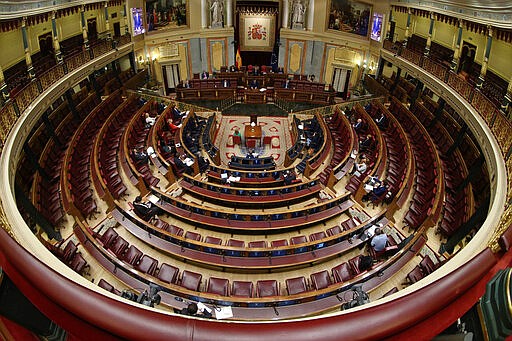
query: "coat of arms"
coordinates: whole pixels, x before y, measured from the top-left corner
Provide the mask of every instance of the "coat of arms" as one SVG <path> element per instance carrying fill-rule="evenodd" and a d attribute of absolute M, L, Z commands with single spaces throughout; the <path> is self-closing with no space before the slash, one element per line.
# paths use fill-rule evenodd
<path fill-rule="evenodd" d="M 248 32 L 247 31 L 248 37 L 247 35 L 248 40 L 266 40 L 267 36 L 266 28 L 259 24 L 253 24 L 253 25 L 249 27 Z"/>

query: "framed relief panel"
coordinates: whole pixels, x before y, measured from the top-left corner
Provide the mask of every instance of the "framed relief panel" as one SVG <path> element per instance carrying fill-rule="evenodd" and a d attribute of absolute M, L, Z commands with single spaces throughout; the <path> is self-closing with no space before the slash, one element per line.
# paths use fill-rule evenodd
<path fill-rule="evenodd" d="M 327 28 L 331 30 L 354 34 L 361 36 L 367 37 L 369 33 L 369 29 L 372 9 L 371 5 L 363 2 L 347 0 L 330 0 L 329 14 Z"/>
<path fill-rule="evenodd" d="M 241 51 L 268 51 L 272 52 L 274 46 L 275 34 L 274 35 L 275 27 L 275 15 L 272 13 L 240 13 L 239 22 L 240 47 Z"/>

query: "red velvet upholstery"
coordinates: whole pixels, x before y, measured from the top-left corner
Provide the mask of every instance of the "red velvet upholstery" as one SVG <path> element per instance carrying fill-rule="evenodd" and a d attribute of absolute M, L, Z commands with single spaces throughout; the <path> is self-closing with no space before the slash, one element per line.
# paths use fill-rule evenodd
<path fill-rule="evenodd" d="M 131 245 L 121 259 L 134 266 L 135 266 L 143 255 L 144 254 L 133 245 Z"/>
<path fill-rule="evenodd" d="M 436 270 L 437 266 L 427 254 L 422 260 L 419 265 L 422 270 L 424 274 L 429 274 Z"/>
<path fill-rule="evenodd" d="M 280 240 L 274 240 L 271 242 L 271 246 L 274 247 L 288 246 L 288 241 L 284 239 Z"/>
<path fill-rule="evenodd" d="M 255 148 L 256 146 L 256 140 L 254 139 L 248 139 L 247 138 L 246 143 L 247 148 Z"/>
<path fill-rule="evenodd" d="M 223 296 L 229 296 L 229 280 L 227 279 L 220 278 L 210 277 L 208 281 L 207 287 L 207 291 L 208 293 L 217 294 Z"/>
<path fill-rule="evenodd" d="M 325 270 L 312 274 L 311 275 L 311 280 L 314 290 L 318 290 L 326 288 L 332 284 L 332 283 L 331 279 L 327 270 Z"/>
<path fill-rule="evenodd" d="M 360 255 L 357 255 L 349 260 L 349 264 L 351 271 L 354 275 L 361 273 L 360 269 L 359 268 L 360 259 Z"/>
<path fill-rule="evenodd" d="M 307 239 L 306 237 L 301 235 L 302 236 L 297 236 L 290 238 L 290 243 L 291 245 L 295 245 L 303 243 L 307 243 Z"/>
<path fill-rule="evenodd" d="M 252 241 L 248 243 L 248 247 L 251 248 L 266 248 L 267 246 L 267 242 L 265 241 Z"/>
<path fill-rule="evenodd" d="M 182 277 L 180 285 L 185 288 L 190 290 L 199 291 L 199 287 L 201 282 L 202 276 L 201 274 L 196 273 L 186 270 L 184 270 L 182 276 Z"/>
<path fill-rule="evenodd" d="M 112 292 L 114 291 L 114 287 L 112 285 L 102 278 L 102 279 L 99 280 L 98 285 L 100 287 L 110 292 Z"/>
<path fill-rule="evenodd" d="M 155 219 L 153 223 L 155 227 L 160 228 L 158 229 L 166 230 L 166 232 L 169 228 L 169 223 L 166 222 L 160 219 Z"/>
<path fill-rule="evenodd" d="M 156 277 L 162 281 L 168 283 L 176 283 L 176 280 L 178 275 L 179 269 L 173 266 L 169 265 L 163 262 L 158 273 Z"/>
<path fill-rule="evenodd" d="M 507 230 L 501 235 L 498 241 L 500 247 L 502 251 L 506 252 L 507 251 L 512 247 L 512 226 L 509 226 Z"/>
<path fill-rule="evenodd" d="M 174 225 L 170 225 L 168 229 L 168 232 L 177 236 L 183 236 L 183 229 Z"/>
<path fill-rule="evenodd" d="M 330 228 L 326 231 L 328 236 L 333 236 L 339 234 L 343 231 L 340 226 L 336 225 L 336 226 Z"/>
<path fill-rule="evenodd" d="M 351 273 L 350 267 L 347 262 L 345 262 L 333 268 L 332 269 L 332 273 L 333 277 L 336 282 L 344 282 L 348 281 L 353 278 L 352 271 Z"/>
<path fill-rule="evenodd" d="M 136 264 L 135 268 L 140 271 L 148 274 L 149 275 L 154 275 L 155 272 L 157 268 L 158 262 L 157 260 L 147 255 L 143 255 L 139 262 Z"/>
<path fill-rule="evenodd" d="M 257 296 L 260 297 L 278 296 L 279 295 L 279 291 L 278 284 L 276 280 L 259 280 L 261 281 L 257 281 L 256 286 Z"/>
<path fill-rule="evenodd" d="M 310 241 L 314 241 L 324 239 L 322 238 L 326 238 L 326 236 L 325 232 L 321 231 L 314 233 L 309 236 Z"/>
<path fill-rule="evenodd" d="M 241 143 L 241 138 L 242 137 L 233 135 L 233 143 L 236 145 L 240 145 Z"/>
<path fill-rule="evenodd" d="M 188 239 L 194 240 L 196 241 L 200 241 L 202 237 L 201 236 L 200 234 L 191 231 L 187 231 L 185 234 L 185 238 Z"/>
<path fill-rule="evenodd" d="M 205 243 L 213 244 L 217 245 L 221 245 L 222 243 L 222 239 L 216 237 L 208 236 L 205 239 Z"/>
<path fill-rule="evenodd" d="M 108 249 L 113 242 L 115 241 L 118 236 L 118 233 L 112 228 L 114 227 L 110 227 L 110 228 L 106 230 L 100 238 L 100 242 L 102 243 L 104 247 Z"/>
<path fill-rule="evenodd" d="M 420 280 L 424 277 L 424 275 L 419 265 L 417 265 L 412 271 L 408 273 L 407 278 L 408 283 L 413 284 L 411 283 L 415 283 Z"/>
<path fill-rule="evenodd" d="M 84 271 L 86 266 L 87 266 L 87 262 L 86 261 L 80 253 L 78 252 L 77 254 L 76 252 L 73 258 L 70 262 L 70 267 L 76 272 L 80 274 L 83 274 Z"/>
<path fill-rule="evenodd" d="M 243 247 L 245 246 L 245 242 L 240 240 L 230 239 L 229 238 L 226 245 L 228 246 Z"/>
<path fill-rule="evenodd" d="M 77 246 L 75 244 L 71 239 L 67 244 L 62 253 L 62 260 L 67 263 L 69 263 L 74 257 L 78 250 Z"/>
<path fill-rule="evenodd" d="M 253 291 L 254 291 L 252 282 L 240 281 L 233 281 L 232 286 L 231 296 L 240 297 L 249 297 L 247 298 L 253 297 Z"/>
<path fill-rule="evenodd" d="M 289 296 L 290 295 L 306 292 L 307 290 L 307 286 L 306 281 L 304 276 L 300 276 L 302 277 L 298 277 L 290 279 L 286 279 L 286 285 Z"/>
<path fill-rule="evenodd" d="M 119 236 L 120 237 L 116 238 L 114 242 L 110 245 L 109 249 L 119 258 L 122 256 L 128 246 L 128 242 L 121 237 Z"/>
<path fill-rule="evenodd" d="M 391 289 L 382 296 L 382 297 L 386 297 L 391 295 L 399 291 L 397 287 L 394 287 Z"/>

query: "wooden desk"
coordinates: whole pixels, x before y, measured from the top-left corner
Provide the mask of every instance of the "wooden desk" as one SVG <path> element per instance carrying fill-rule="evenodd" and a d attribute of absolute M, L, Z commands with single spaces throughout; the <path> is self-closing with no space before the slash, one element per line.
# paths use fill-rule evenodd
<path fill-rule="evenodd" d="M 244 135 L 246 143 L 247 146 L 247 140 L 255 140 L 260 142 L 261 144 L 262 130 L 261 126 L 257 125 L 254 126 L 254 127 L 250 125 L 246 125 L 245 128 Z"/>

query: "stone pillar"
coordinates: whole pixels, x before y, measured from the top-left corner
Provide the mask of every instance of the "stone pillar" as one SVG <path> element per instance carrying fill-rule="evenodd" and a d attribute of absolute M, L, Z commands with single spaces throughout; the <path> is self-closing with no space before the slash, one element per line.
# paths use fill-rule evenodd
<path fill-rule="evenodd" d="M 208 27 L 208 16 L 209 8 L 207 0 L 201 0 L 201 27 L 204 29 Z"/>
<path fill-rule="evenodd" d="M 233 1 L 231 0 L 226 0 L 226 24 L 225 22 L 226 27 L 232 27 L 233 25 Z"/>
<path fill-rule="evenodd" d="M 84 42 L 84 46 L 87 51 L 91 50 L 90 49 L 88 38 L 87 25 L 85 18 L 85 7 L 86 6 L 82 5 L 81 10 L 81 15 L 82 33 Z"/>
<path fill-rule="evenodd" d="M 129 34 L 129 30 L 128 15 L 127 5 L 126 0 L 123 7 L 123 14 L 125 29 L 125 33 L 123 34 L 127 35 Z"/>
<path fill-rule="evenodd" d="M 104 5 L 104 10 L 106 29 L 106 36 L 107 40 L 111 40 L 112 38 L 112 36 L 110 30 L 109 16 L 108 9 L 108 1 L 106 1 Z"/>
<path fill-rule="evenodd" d="M 55 56 L 58 65 L 63 63 L 63 59 L 62 54 L 60 50 L 60 44 L 58 38 L 56 20 L 56 10 L 52 11 L 52 28 L 53 40 Z"/>
<path fill-rule="evenodd" d="M 386 35 L 388 40 L 393 41 L 393 37 L 394 38 L 391 33 L 391 29 L 392 13 L 392 9 L 390 9 L 389 14 L 389 16 L 386 25 Z"/>
<path fill-rule="evenodd" d="M 3 103 L 9 100 L 9 93 L 7 85 L 5 81 L 5 79 L 2 67 L 0 66 L 0 91 L 1 99 Z"/>
<path fill-rule="evenodd" d="M 382 57 L 379 57 L 379 61 L 376 73 L 376 79 L 378 79 L 382 74 L 384 67 L 384 66 L 386 62 Z"/>
<path fill-rule="evenodd" d="M 308 8 L 306 14 L 307 14 L 306 25 L 307 30 L 312 31 L 314 26 L 314 0 L 309 0 L 309 3 Z"/>
<path fill-rule="evenodd" d="M 283 1 L 282 18 L 282 28 L 289 28 L 289 1 L 291 0 L 285 0 Z"/>
<path fill-rule="evenodd" d="M 428 57 L 430 53 L 430 49 L 431 45 L 433 31 L 435 20 L 435 14 L 434 12 L 430 12 L 430 23 L 427 40 L 424 53 L 425 56 Z"/>
<path fill-rule="evenodd" d="M 484 82 L 488 64 L 488 60 L 490 53 L 492 41 L 492 28 L 489 24 L 488 29 L 487 42 L 483 60 L 479 77 L 478 77 L 476 85 L 478 89 L 482 88 Z"/>
<path fill-rule="evenodd" d="M 512 101 L 512 76 L 511 78 L 508 85 L 507 91 L 505 95 L 500 108 L 503 114 L 506 114 L 507 111 L 511 101 Z"/>
<path fill-rule="evenodd" d="M 32 63 L 30 49 L 28 39 L 28 35 L 26 25 L 26 21 L 27 17 L 23 17 L 22 20 L 22 37 L 24 49 L 26 63 L 29 76 L 30 79 L 35 79 L 35 72 Z"/>
<path fill-rule="evenodd" d="M 407 21 L 406 25 L 405 34 L 403 45 L 405 47 L 407 46 L 407 42 L 409 37 L 409 33 L 411 21 L 411 17 L 412 13 L 411 8 L 408 8 Z"/>
<path fill-rule="evenodd" d="M 450 68 L 454 72 L 458 66 L 460 54 L 462 35 L 463 20 L 459 18 L 458 27 L 458 33 L 455 46 L 453 58 L 451 63 Z"/>

